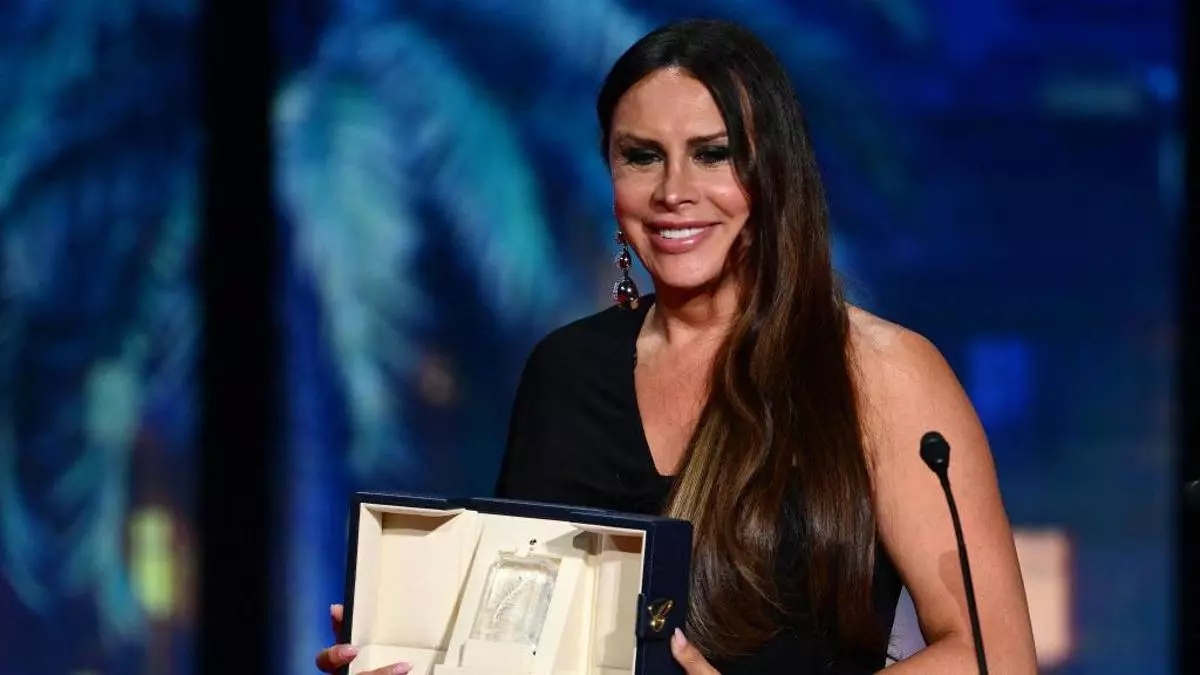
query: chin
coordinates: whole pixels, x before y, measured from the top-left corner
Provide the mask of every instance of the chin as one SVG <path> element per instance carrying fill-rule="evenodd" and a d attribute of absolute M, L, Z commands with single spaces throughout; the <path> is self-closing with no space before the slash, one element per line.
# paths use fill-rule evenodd
<path fill-rule="evenodd" d="M 701 292 L 716 287 L 722 277 L 720 269 L 672 269 L 668 266 L 657 271 L 658 273 L 654 275 L 654 285 L 656 289 L 677 293 Z"/>

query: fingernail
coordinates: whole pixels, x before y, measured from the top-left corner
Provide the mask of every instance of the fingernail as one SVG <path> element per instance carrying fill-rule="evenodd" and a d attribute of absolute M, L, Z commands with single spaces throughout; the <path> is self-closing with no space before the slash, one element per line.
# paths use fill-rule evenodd
<path fill-rule="evenodd" d="M 351 645 L 344 645 L 341 649 L 341 653 L 343 658 L 350 659 L 356 657 L 359 651 L 358 647 Z"/>
<path fill-rule="evenodd" d="M 687 641 L 682 632 L 679 628 L 675 628 L 673 636 L 673 640 L 677 647 L 683 647 L 687 645 Z"/>
<path fill-rule="evenodd" d="M 412 668 L 411 664 L 405 663 L 400 663 L 395 665 L 394 665 L 390 671 L 391 675 L 405 675 L 410 672 Z"/>
<path fill-rule="evenodd" d="M 329 607 L 329 611 L 331 615 L 334 613 L 335 609 L 335 605 L 333 604 L 332 603 Z"/>

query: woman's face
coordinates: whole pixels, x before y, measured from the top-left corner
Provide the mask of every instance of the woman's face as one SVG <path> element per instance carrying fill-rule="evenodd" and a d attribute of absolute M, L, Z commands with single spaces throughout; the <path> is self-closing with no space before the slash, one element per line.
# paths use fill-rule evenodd
<path fill-rule="evenodd" d="M 746 225 L 750 204 L 736 174 L 730 154 L 726 128 L 719 110 L 705 85 L 682 71 L 670 68 L 652 73 L 627 91 L 618 102 L 613 115 L 609 152 L 617 221 L 660 292 L 713 290 L 727 280 L 729 255 Z"/>

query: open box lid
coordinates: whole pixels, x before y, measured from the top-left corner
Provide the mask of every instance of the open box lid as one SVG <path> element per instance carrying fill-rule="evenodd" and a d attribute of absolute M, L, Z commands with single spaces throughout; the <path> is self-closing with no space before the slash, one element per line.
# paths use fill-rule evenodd
<path fill-rule="evenodd" d="M 680 671 L 670 652 L 668 641 L 675 627 L 682 627 L 687 608 L 692 530 L 689 522 L 664 517 L 630 514 L 601 509 L 492 498 L 460 498 L 392 493 L 360 492 L 352 496 L 345 593 L 346 615 L 340 641 L 351 643 L 371 642 L 370 629 L 355 630 L 356 603 L 374 617 L 378 596 L 394 597 L 428 594 L 432 588 L 455 586 L 456 593 L 470 595 L 470 584 L 482 575 L 480 563 L 471 561 L 485 523 L 522 523 L 547 532 L 566 524 L 603 537 L 608 548 L 599 555 L 624 555 L 624 578 L 618 591 L 610 578 L 606 593 L 619 593 L 622 605 L 617 630 L 633 634 L 610 640 L 608 660 L 626 644 L 630 663 L 623 667 L 600 664 L 587 671 L 557 668 L 552 672 L 601 675 L 675 673 Z M 406 646 L 424 650 L 417 654 L 405 653 L 404 660 L 427 661 L 414 667 L 414 674 L 443 675 L 470 675 L 477 670 L 459 672 L 442 664 L 449 649 L 461 649 L 466 599 L 450 603 L 425 603 L 440 606 L 419 629 L 416 625 L 426 618 L 413 613 L 403 634 L 407 636 L 429 629 Z M 407 525 L 393 525 L 415 517 L 438 528 L 437 560 L 416 564 L 425 571 L 401 573 L 405 576 L 433 575 L 427 579 L 387 580 L 375 560 L 381 555 L 367 542 L 385 530 L 384 521 L 393 523 L 391 531 L 417 532 Z M 577 618 L 559 627 L 570 644 L 563 649 L 576 649 L 575 636 L 586 632 Z M 423 546 L 424 531 L 407 543 L 406 561 L 418 558 L 414 545 Z M 640 557 L 631 574 L 628 556 L 639 553 Z M 617 619 L 596 615 L 595 621 L 611 623 Z M 400 591 L 396 583 L 408 584 Z"/>

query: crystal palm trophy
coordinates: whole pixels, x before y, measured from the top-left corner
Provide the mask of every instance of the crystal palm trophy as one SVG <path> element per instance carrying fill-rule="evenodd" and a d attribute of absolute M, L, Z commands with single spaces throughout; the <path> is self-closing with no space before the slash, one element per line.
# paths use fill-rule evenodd
<path fill-rule="evenodd" d="M 443 675 L 515 675 L 548 674 L 557 661 L 583 560 L 583 552 L 574 549 L 572 542 L 579 530 L 568 523 L 512 518 L 495 518 L 485 529 L 462 599 L 463 610 L 451 641 L 450 655 Z"/>
<path fill-rule="evenodd" d="M 499 552 L 488 569 L 483 591 L 470 634 L 470 639 L 513 644 L 536 648 L 540 640 L 553 596 L 561 559 L 548 556 L 505 552 Z"/>

